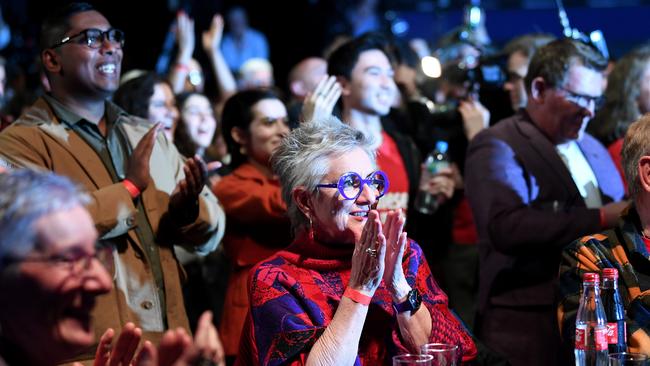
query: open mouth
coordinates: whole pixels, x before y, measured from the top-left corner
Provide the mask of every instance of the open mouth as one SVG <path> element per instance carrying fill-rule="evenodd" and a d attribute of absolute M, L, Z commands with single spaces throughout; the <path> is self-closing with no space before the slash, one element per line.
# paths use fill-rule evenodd
<path fill-rule="evenodd" d="M 348 214 L 355 217 L 366 218 L 368 217 L 368 211 L 355 211 Z"/>
<path fill-rule="evenodd" d="M 80 308 L 68 308 L 63 311 L 63 315 L 68 318 L 74 319 L 80 323 L 85 327 L 89 326 L 91 321 L 91 314 L 88 309 Z"/>
<path fill-rule="evenodd" d="M 103 63 L 105 64 L 100 64 L 97 68 L 98 71 L 103 74 L 107 74 L 110 75 L 115 74 L 116 70 L 116 64 L 112 63 Z"/>

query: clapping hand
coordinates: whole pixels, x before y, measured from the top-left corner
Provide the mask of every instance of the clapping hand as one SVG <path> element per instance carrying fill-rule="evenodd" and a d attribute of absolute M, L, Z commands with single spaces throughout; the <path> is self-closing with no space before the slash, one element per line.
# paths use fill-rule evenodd
<path fill-rule="evenodd" d="M 402 231 L 405 223 L 405 218 L 400 209 L 396 211 L 390 211 L 387 215 L 386 221 L 384 225 L 384 231 L 386 234 L 386 245 L 385 268 L 383 276 L 384 282 L 394 299 L 396 301 L 404 297 L 410 291 L 410 287 L 406 280 L 402 267 L 402 263 L 407 241 L 407 233 Z"/>
<path fill-rule="evenodd" d="M 333 75 L 322 79 L 313 91 L 308 93 L 304 100 L 301 115 L 302 113 L 302 121 L 306 121 L 319 120 L 331 116 L 334 106 L 341 95 L 342 89 L 340 84 Z"/>
<path fill-rule="evenodd" d="M 155 142 L 157 134 L 160 129 L 162 124 L 159 122 L 154 125 L 142 138 L 135 147 L 129 159 L 128 164 L 126 179 L 132 183 L 142 192 L 148 187 L 150 176 L 150 159 Z"/>
<path fill-rule="evenodd" d="M 380 284 L 384 273 L 384 260 L 386 252 L 386 238 L 382 231 L 382 225 L 377 210 L 372 210 L 368 213 L 368 217 L 359 240 L 356 244 L 352 259 L 351 275 L 349 285 L 351 288 L 361 292 L 371 297 Z"/>
<path fill-rule="evenodd" d="M 187 219 L 193 221 L 198 213 L 198 197 L 207 181 L 207 166 L 200 156 L 196 155 L 194 157 L 187 159 L 183 168 L 185 178 L 178 183 L 170 198 L 170 209 L 174 212 L 189 212 L 194 213 Z"/>

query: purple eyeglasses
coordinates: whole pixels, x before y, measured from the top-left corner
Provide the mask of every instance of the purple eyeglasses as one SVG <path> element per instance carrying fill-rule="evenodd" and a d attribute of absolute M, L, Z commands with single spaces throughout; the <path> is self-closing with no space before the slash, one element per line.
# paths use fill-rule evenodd
<path fill-rule="evenodd" d="M 318 184 L 316 188 L 337 188 L 340 194 L 347 200 L 356 200 L 360 195 L 363 190 L 363 186 L 367 185 L 379 193 L 376 198 L 380 198 L 388 191 L 389 185 L 389 181 L 387 175 L 382 171 L 376 171 L 369 174 L 365 179 L 355 172 L 348 172 L 341 175 L 337 183 L 330 183 Z"/>

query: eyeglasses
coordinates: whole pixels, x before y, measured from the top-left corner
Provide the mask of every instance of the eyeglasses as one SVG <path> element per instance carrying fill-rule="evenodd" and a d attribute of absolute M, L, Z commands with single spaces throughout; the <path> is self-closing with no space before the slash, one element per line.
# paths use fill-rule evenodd
<path fill-rule="evenodd" d="M 109 273 L 113 272 L 114 266 L 113 251 L 111 246 L 97 246 L 93 254 L 89 254 L 78 248 L 74 248 L 64 253 L 41 257 L 8 258 L 4 258 L 6 263 L 35 262 L 47 263 L 55 267 L 61 268 L 67 271 L 74 276 L 78 276 L 83 274 L 91 268 L 93 259 L 97 259 Z"/>
<path fill-rule="evenodd" d="M 63 38 L 60 42 L 50 47 L 51 48 L 57 48 L 76 39 L 78 43 L 83 44 L 85 43 L 89 48 L 98 49 L 102 47 L 104 41 L 108 40 L 111 45 L 121 48 L 124 46 L 124 38 L 125 40 L 124 32 L 118 29 L 112 28 L 106 31 L 98 30 L 100 29 L 90 28 L 91 29 L 86 29 L 77 34 Z"/>
<path fill-rule="evenodd" d="M 565 98 L 569 101 L 583 108 L 589 109 L 592 102 L 594 103 L 594 109 L 598 109 L 602 106 L 604 102 L 604 98 L 601 96 L 592 96 L 576 93 L 563 87 L 559 87 L 558 89 L 564 91 L 566 94 Z"/>
<path fill-rule="evenodd" d="M 386 175 L 383 171 L 375 171 L 367 176 L 366 179 L 362 178 L 357 172 L 348 172 L 341 175 L 337 183 L 318 184 L 316 188 L 338 188 L 339 193 L 343 196 L 345 200 L 356 200 L 361 195 L 364 185 L 368 185 L 379 194 L 376 198 L 380 198 L 388 191 L 389 185 L 389 181 Z"/>

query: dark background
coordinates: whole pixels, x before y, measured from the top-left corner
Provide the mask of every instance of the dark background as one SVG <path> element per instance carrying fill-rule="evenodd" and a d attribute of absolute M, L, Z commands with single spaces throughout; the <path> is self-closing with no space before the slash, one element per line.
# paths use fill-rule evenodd
<path fill-rule="evenodd" d="M 215 12 L 225 13 L 233 4 L 241 5 L 248 10 L 250 25 L 264 33 L 268 39 L 277 82 L 280 87 L 286 86 L 286 76 L 290 67 L 305 57 L 320 54 L 331 38 L 332 24 L 341 20 L 343 11 L 353 0 L 282 0 L 270 1 L 170 0 L 164 1 L 110 0 L 89 1 L 99 9 L 114 26 L 125 31 L 127 39 L 124 52 L 123 72 L 133 68 L 153 69 L 161 52 L 166 35 L 178 9 L 184 8 L 195 20 L 197 33 L 195 57 L 207 67 L 200 43 L 200 33 L 207 28 Z M 573 27 L 586 32 L 596 29 L 603 30 L 613 57 L 619 57 L 633 47 L 649 40 L 650 0 L 573 0 L 564 3 Z M 494 45 L 500 46 L 516 35 L 531 32 L 545 32 L 561 36 L 561 31 L 554 0 L 493 0 L 481 2 L 486 11 L 487 28 Z M 462 23 L 462 9 L 466 2 L 451 0 L 424 1 L 414 0 L 380 0 L 381 14 L 393 10 L 395 17 L 408 23 L 408 31 L 404 34 L 404 38 L 421 37 L 433 44 L 443 34 Z M 40 22 L 52 10 L 68 1 L 0 0 L 4 18 L 12 30 L 12 43 L 0 53 L 10 60 L 10 64 L 33 69 L 38 53 L 36 47 Z"/>

